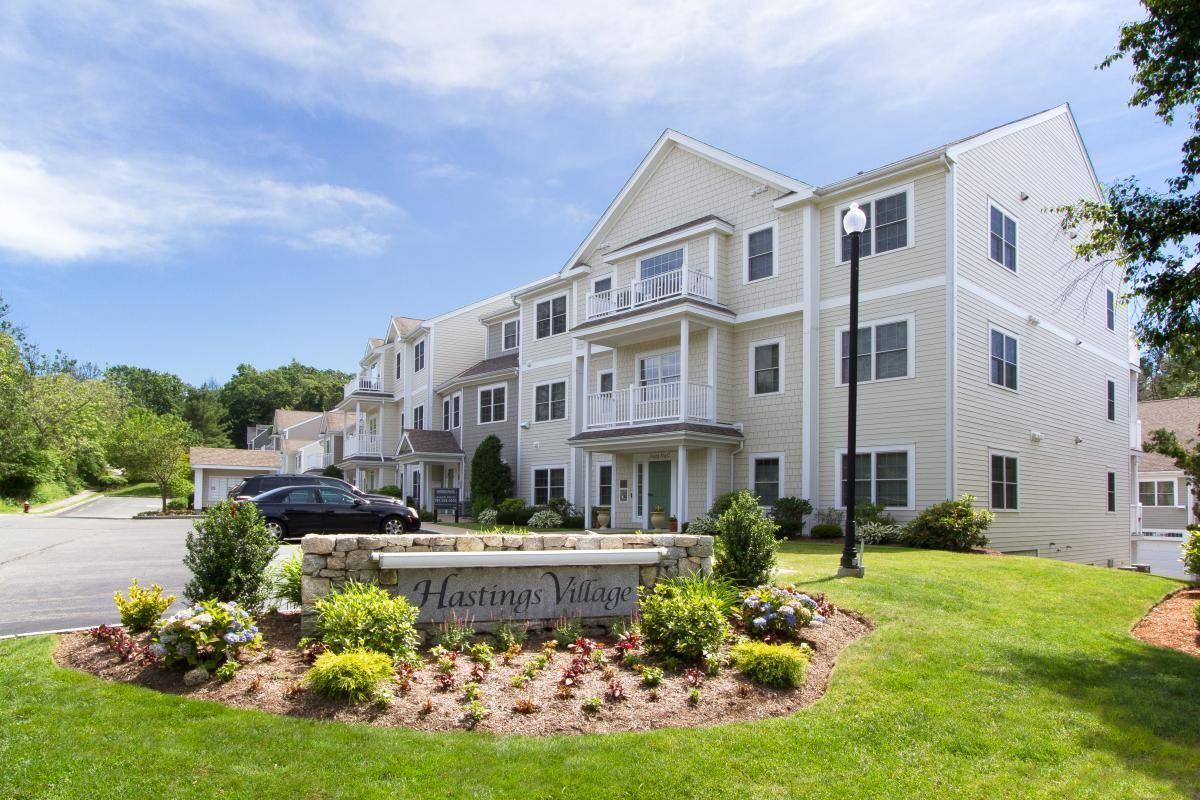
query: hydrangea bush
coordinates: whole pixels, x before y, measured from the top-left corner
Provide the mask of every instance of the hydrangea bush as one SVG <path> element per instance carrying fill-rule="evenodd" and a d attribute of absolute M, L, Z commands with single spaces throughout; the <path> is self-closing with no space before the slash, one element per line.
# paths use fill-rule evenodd
<path fill-rule="evenodd" d="M 550 510 L 543 510 L 535 513 L 531 516 L 528 522 L 529 529 L 544 529 L 560 527 L 563 525 L 563 518 L 557 512 Z"/>
<path fill-rule="evenodd" d="M 495 508 L 488 508 L 478 512 L 477 521 L 482 527 L 487 528 L 493 527 L 497 524 L 498 512 Z"/>
<path fill-rule="evenodd" d="M 817 600 L 791 586 L 784 587 L 764 585 L 747 591 L 742 595 L 741 614 L 746 633 L 752 637 L 765 639 L 794 638 L 801 628 L 811 625 L 818 626 L 824 624 L 826 618 L 819 613 Z"/>
<path fill-rule="evenodd" d="M 706 514 L 701 514 L 691 519 L 687 524 L 687 533 L 693 535 L 709 535 L 716 536 L 719 532 L 717 525 L 716 519 Z"/>
<path fill-rule="evenodd" d="M 150 650 L 153 655 L 160 658 L 168 666 L 182 661 L 193 667 L 201 666 L 210 672 L 242 648 L 257 646 L 261 641 L 259 630 L 252 615 L 236 603 L 207 600 L 195 604 L 161 621 L 156 628 Z"/>

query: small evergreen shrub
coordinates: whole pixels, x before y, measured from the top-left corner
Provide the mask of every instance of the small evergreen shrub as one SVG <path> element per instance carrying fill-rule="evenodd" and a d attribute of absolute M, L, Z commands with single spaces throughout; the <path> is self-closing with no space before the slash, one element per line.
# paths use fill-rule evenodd
<path fill-rule="evenodd" d="M 256 623 L 250 613 L 235 603 L 207 600 L 195 604 L 159 622 L 155 629 L 150 651 L 156 657 L 163 659 L 164 664 L 171 665 L 182 661 L 194 667 L 200 666 L 211 672 L 221 663 L 235 654 L 240 648 L 257 646 L 261 639 Z"/>
<path fill-rule="evenodd" d="M 318 694 L 355 703 L 376 699 L 393 672 L 393 661 L 386 653 L 358 649 L 339 653 L 331 651 L 323 652 L 304 676 L 305 683 Z"/>
<path fill-rule="evenodd" d="M 513 479 L 510 465 L 504 462 L 501 455 L 503 444 L 499 438 L 493 434 L 485 438 L 477 447 L 472 457 L 470 488 L 472 504 L 472 512 L 477 516 L 485 508 L 494 507 L 513 491 Z"/>
<path fill-rule="evenodd" d="M 987 545 L 988 539 L 985 532 L 995 517 L 989 510 L 973 508 L 974 496 L 965 493 L 960 499 L 944 501 L 926 508 L 906 527 L 902 540 L 905 545 L 922 548 L 964 551 Z"/>
<path fill-rule="evenodd" d="M 556 512 L 548 509 L 535 512 L 529 519 L 527 524 L 530 529 L 540 529 L 557 528 L 563 526 L 563 518 Z"/>
<path fill-rule="evenodd" d="M 811 655 L 807 649 L 789 644 L 772 644 L 756 641 L 743 641 L 732 647 L 731 656 L 733 665 L 749 680 L 756 683 L 777 688 L 793 688 L 803 685 Z"/>
<path fill-rule="evenodd" d="M 527 508 L 523 500 L 519 498 L 507 498 L 497 503 L 497 523 L 507 525 L 526 525 L 536 509 Z"/>
<path fill-rule="evenodd" d="M 691 535 L 706 535 L 715 536 L 719 532 L 715 518 L 708 515 L 699 515 L 689 521 L 686 532 Z"/>
<path fill-rule="evenodd" d="M 698 662 L 717 652 L 722 642 L 731 634 L 727 618 L 728 608 L 720 598 L 712 593 L 690 591 L 688 586 L 670 580 L 657 584 L 639 600 L 641 630 L 647 649 L 664 656 L 677 658 L 689 662 Z"/>
<path fill-rule="evenodd" d="M 476 521 L 484 528 L 491 528 L 497 526 L 498 511 L 494 508 L 486 508 L 476 514 Z"/>
<path fill-rule="evenodd" d="M 804 518 L 814 510 L 808 500 L 792 497 L 781 497 L 776 500 L 772 510 L 772 516 L 779 528 L 779 533 L 788 538 L 795 538 L 802 534 L 804 527 Z"/>
<path fill-rule="evenodd" d="M 718 518 L 729 509 L 737 492 L 728 492 L 720 495 L 715 499 L 711 508 L 708 513 L 714 520 Z"/>
<path fill-rule="evenodd" d="M 813 526 L 810 531 L 810 536 L 815 539 L 834 539 L 843 536 L 843 530 L 839 525 L 822 523 Z"/>
<path fill-rule="evenodd" d="M 297 607 L 301 606 L 302 557 L 298 551 L 288 559 L 282 562 L 276 570 L 273 579 L 273 597 L 279 601 L 285 601 Z"/>
<path fill-rule="evenodd" d="M 169 500 L 167 504 L 167 510 L 182 511 L 189 509 L 189 500 L 186 498 L 180 497 Z"/>
<path fill-rule="evenodd" d="M 332 651 L 374 650 L 399 661 L 415 660 L 419 636 L 414 625 L 419 611 L 402 596 L 394 596 L 377 585 L 351 580 L 318 600 L 314 603 L 317 616 L 317 637 Z"/>
<path fill-rule="evenodd" d="M 764 514 L 755 497 L 749 491 L 741 491 L 734 496 L 728 509 L 718 519 L 719 534 L 715 542 L 717 558 L 716 573 L 737 585 L 751 586 L 768 582 L 775 567 L 778 545 L 775 536 L 779 526 Z"/>
<path fill-rule="evenodd" d="M 562 527 L 568 529 L 581 529 L 585 528 L 585 518 L 581 515 L 570 515 L 563 518 L 563 522 Z"/>
<path fill-rule="evenodd" d="M 184 563 L 194 575 L 184 588 L 184 596 L 192 602 L 213 599 L 235 603 L 252 611 L 260 609 L 270 593 L 271 583 L 267 569 L 280 543 L 268 530 L 256 506 L 250 502 L 235 506 L 229 502 L 224 502 L 207 510 L 203 519 L 197 520 L 192 531 L 187 534 Z"/>
<path fill-rule="evenodd" d="M 904 532 L 903 528 L 899 525 L 878 521 L 868 521 L 861 524 L 856 523 L 855 532 L 858 539 L 867 544 L 893 544 L 900 541 Z"/>
<path fill-rule="evenodd" d="M 1200 580 L 1200 525 L 1194 525 L 1189 528 L 1189 535 L 1185 541 L 1182 550 L 1182 562 L 1186 571 L 1191 573 Z"/>
<path fill-rule="evenodd" d="M 879 523 L 889 525 L 896 525 L 896 521 L 892 515 L 886 511 L 886 507 L 881 504 L 871 503 L 860 503 L 855 506 L 855 520 L 856 530 L 860 525 L 870 523 Z"/>
<path fill-rule="evenodd" d="M 405 498 L 404 491 L 401 487 L 394 485 L 386 485 L 374 490 L 373 493 L 392 497 L 399 499 Z"/>
<path fill-rule="evenodd" d="M 162 586 L 153 583 L 149 589 L 142 588 L 135 577 L 128 589 L 127 597 L 118 592 L 114 594 L 114 599 L 122 624 L 129 632 L 138 633 L 150 630 L 159 620 L 175 599 L 174 595 L 165 595 Z"/>
<path fill-rule="evenodd" d="M 343 470 L 335 465 L 331 464 L 322 470 L 322 475 L 326 477 L 331 477 L 339 479 L 344 479 L 345 475 Z"/>

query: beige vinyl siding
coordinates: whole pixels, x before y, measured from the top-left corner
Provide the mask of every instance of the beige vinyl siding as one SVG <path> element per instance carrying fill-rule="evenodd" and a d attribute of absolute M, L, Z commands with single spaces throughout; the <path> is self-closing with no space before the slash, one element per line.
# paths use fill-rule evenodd
<path fill-rule="evenodd" d="M 478 318 L 503 310 L 512 304 L 508 297 L 502 297 L 487 305 L 475 307 L 438 319 L 433 325 L 435 352 L 431 356 L 433 385 L 438 386 L 484 358 L 485 338 Z"/>
<path fill-rule="evenodd" d="M 507 380 L 462 387 L 462 427 L 459 433 L 459 440 L 465 456 L 464 473 L 464 496 L 469 495 L 471 461 L 479 444 L 490 435 L 496 435 L 502 442 L 501 459 L 510 465 L 515 475 L 518 457 L 517 446 L 517 422 L 514 403 L 517 395 L 517 381 L 515 377 Z M 506 420 L 502 422 L 482 425 L 478 424 L 478 398 L 480 386 L 490 386 L 501 383 L 506 386 L 507 409 Z"/>
<path fill-rule="evenodd" d="M 571 373 L 571 363 L 528 369 L 522 371 L 520 404 L 517 422 L 530 422 L 529 428 L 521 431 L 521 447 L 519 485 L 520 495 L 528 504 L 532 497 L 531 470 L 538 466 L 553 465 L 563 465 L 567 467 L 566 478 L 568 498 L 576 498 L 572 481 L 572 462 L 575 457 L 573 448 L 567 442 L 572 435 L 576 417 L 575 388 Z M 566 381 L 568 419 L 540 422 L 534 422 L 534 388 L 539 384 L 558 380 Z"/>
<path fill-rule="evenodd" d="M 558 359 L 571 356 L 573 351 L 571 329 L 581 320 L 571 298 L 576 294 L 575 287 L 568 284 L 564 285 L 523 298 L 521 302 L 521 364 L 537 363 L 550 359 Z M 536 310 L 538 303 L 566 294 L 567 298 L 567 331 L 540 339 L 536 338 Z"/>
<path fill-rule="evenodd" d="M 1188 520 L 1188 512 L 1186 507 L 1173 507 L 1143 506 L 1141 510 L 1142 516 L 1142 528 L 1146 531 L 1182 531 L 1187 528 Z"/>

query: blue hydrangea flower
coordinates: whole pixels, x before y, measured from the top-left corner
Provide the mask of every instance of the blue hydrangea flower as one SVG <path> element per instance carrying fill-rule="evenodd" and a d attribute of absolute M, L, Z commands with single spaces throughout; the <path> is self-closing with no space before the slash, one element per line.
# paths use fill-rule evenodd
<path fill-rule="evenodd" d="M 765 627 L 767 623 L 766 619 L 760 616 L 753 619 L 753 623 L 755 626 L 760 628 Z"/>
<path fill-rule="evenodd" d="M 815 626 L 818 625 L 823 625 L 827 619 L 825 617 L 819 614 L 814 614 L 812 619 L 811 624 Z"/>

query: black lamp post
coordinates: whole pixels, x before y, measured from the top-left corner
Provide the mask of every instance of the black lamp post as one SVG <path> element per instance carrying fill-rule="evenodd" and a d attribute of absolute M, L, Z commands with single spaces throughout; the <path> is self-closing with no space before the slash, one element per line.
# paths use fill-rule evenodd
<path fill-rule="evenodd" d="M 850 576 L 863 577 L 864 569 L 857 557 L 855 525 L 856 451 L 856 438 L 858 351 L 859 285 L 860 238 L 866 224 L 866 216 L 856 203 L 852 203 L 843 219 L 843 227 L 850 240 L 849 334 L 848 339 L 848 377 L 847 460 L 845 470 L 846 487 L 843 498 L 846 510 L 844 546 L 838 576 Z"/>

